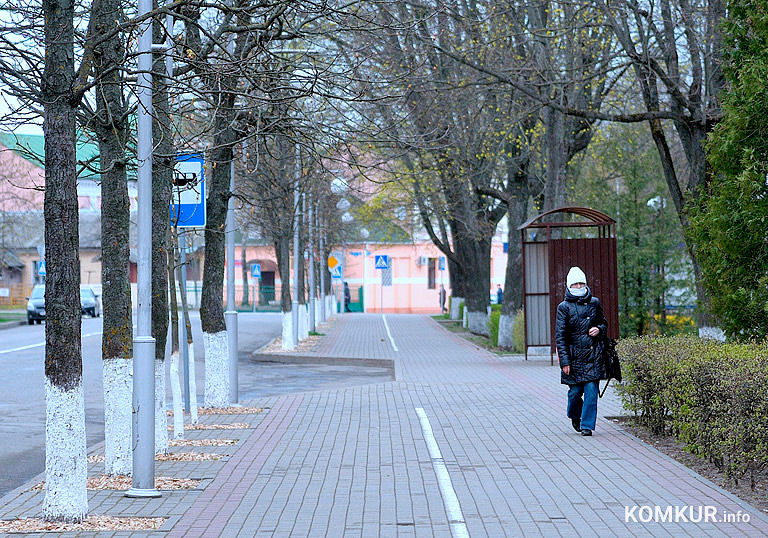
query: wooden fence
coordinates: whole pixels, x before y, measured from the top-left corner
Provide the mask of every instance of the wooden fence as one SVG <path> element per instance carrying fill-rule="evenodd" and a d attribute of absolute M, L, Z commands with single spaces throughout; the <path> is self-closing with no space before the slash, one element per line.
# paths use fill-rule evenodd
<path fill-rule="evenodd" d="M 30 291 L 29 287 L 22 284 L 13 284 L 9 285 L 0 283 L 0 306 L 24 307 L 26 303 L 26 299 L 29 295 Z"/>

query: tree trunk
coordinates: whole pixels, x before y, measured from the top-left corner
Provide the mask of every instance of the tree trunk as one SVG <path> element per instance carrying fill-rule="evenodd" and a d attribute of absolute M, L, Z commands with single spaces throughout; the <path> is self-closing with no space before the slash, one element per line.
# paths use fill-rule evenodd
<path fill-rule="evenodd" d="M 509 180 L 511 185 L 508 189 L 510 196 L 507 205 L 508 225 L 507 243 L 508 247 L 503 300 L 499 324 L 498 341 L 497 346 L 503 349 L 512 349 L 514 345 L 513 336 L 513 324 L 516 313 L 522 306 L 523 286 L 522 247 L 520 231 L 516 228 L 526 220 L 528 204 L 528 179 L 527 174 L 524 170 L 519 173 L 514 172 Z"/>
<path fill-rule="evenodd" d="M 152 203 L 152 335 L 155 339 L 155 453 L 166 453 L 168 449 L 168 440 L 166 410 L 166 384 L 165 367 L 166 343 L 168 336 L 169 315 L 168 292 L 168 274 L 167 270 L 169 253 L 168 240 L 170 233 L 170 209 L 175 161 L 175 151 L 171 126 L 168 92 L 166 78 L 158 73 L 165 73 L 165 54 L 155 54 L 153 64 L 153 122 Z M 162 26 L 156 21 L 153 25 L 153 43 L 164 42 Z"/>
<path fill-rule="evenodd" d="M 490 263 L 491 237 L 485 237 L 472 240 L 464 238 L 456 240 L 457 252 L 462 252 L 465 263 L 463 269 L 467 284 L 466 305 L 469 330 L 473 333 L 485 336 L 489 336 L 489 322 L 488 309 L 490 302 L 489 292 L 490 288 Z"/>
<path fill-rule="evenodd" d="M 205 230 L 205 258 L 201 310 L 201 318 L 205 348 L 206 377 L 205 382 L 205 407 L 228 407 L 230 403 L 229 398 L 229 380 L 228 347 L 223 301 L 223 287 L 225 272 L 225 240 L 226 218 L 230 193 L 230 164 L 233 158 L 232 106 L 235 98 L 228 95 L 217 106 L 215 112 L 215 126 L 214 149 L 211 153 L 212 159 L 212 171 L 208 189 L 207 212 L 207 222 Z"/>
<path fill-rule="evenodd" d="M 131 422 L 133 354 L 132 311 L 129 272 L 129 239 L 130 205 L 127 182 L 125 146 L 129 136 L 128 121 L 124 93 L 125 82 L 121 70 L 125 52 L 121 35 L 116 35 L 98 46 L 94 52 L 94 65 L 96 72 L 104 74 L 98 80 L 96 95 L 97 108 L 94 127 L 99 144 L 101 188 L 102 299 L 103 311 L 102 347 L 105 427 L 105 475 L 130 475 L 132 471 Z M 112 31 L 112 15 L 120 9 L 120 4 L 114 0 L 101 0 L 92 11 L 98 36 Z"/>
<path fill-rule="evenodd" d="M 43 507 L 43 519 L 50 521 L 81 522 L 87 515 L 88 507 L 86 487 L 87 466 L 81 346 L 81 309 L 79 299 L 80 269 L 78 228 L 79 224 L 75 144 L 76 104 L 71 92 L 74 84 L 74 4 L 60 0 L 43 0 L 45 22 L 45 63 L 41 89 L 44 108 L 45 160 L 45 195 L 44 200 L 45 240 L 47 272 L 45 297 L 46 307 L 45 342 L 46 436 L 45 495 Z"/>

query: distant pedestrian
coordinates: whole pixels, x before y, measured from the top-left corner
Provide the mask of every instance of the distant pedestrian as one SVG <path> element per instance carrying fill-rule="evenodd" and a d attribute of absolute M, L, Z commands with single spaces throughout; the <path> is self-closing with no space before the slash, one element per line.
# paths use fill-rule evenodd
<path fill-rule="evenodd" d="M 439 298 L 441 309 L 441 314 L 444 314 L 446 311 L 445 307 L 446 297 L 446 291 L 443 284 L 441 284 L 440 287 Z"/>
<path fill-rule="evenodd" d="M 602 356 L 607 330 L 607 324 L 600 301 L 590 293 L 585 273 L 579 267 L 572 267 L 567 274 L 566 281 L 565 300 L 559 304 L 557 309 L 555 338 L 561 372 L 561 383 L 569 386 L 567 409 L 567 415 L 571 420 L 573 428 L 584 436 L 591 436 L 596 424 L 599 380 L 607 378 Z"/>
<path fill-rule="evenodd" d="M 344 282 L 344 311 L 347 312 L 351 312 L 351 310 L 349 306 L 351 299 L 351 293 L 347 282 Z"/>
<path fill-rule="evenodd" d="M 503 302 L 503 291 L 500 285 L 501 284 L 497 284 L 496 295 L 496 303 L 498 304 L 502 304 Z"/>

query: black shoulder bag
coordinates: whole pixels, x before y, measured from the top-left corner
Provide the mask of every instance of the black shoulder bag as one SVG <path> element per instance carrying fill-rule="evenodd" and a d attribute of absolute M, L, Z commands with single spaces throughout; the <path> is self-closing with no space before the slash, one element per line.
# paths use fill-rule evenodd
<path fill-rule="evenodd" d="M 621 367 L 619 357 L 616 348 L 616 340 L 611 338 L 606 338 L 605 341 L 603 350 L 602 359 L 604 361 L 607 378 L 607 382 L 599 396 L 602 397 L 606 390 L 611 379 L 615 379 L 620 383 L 622 380 Z"/>

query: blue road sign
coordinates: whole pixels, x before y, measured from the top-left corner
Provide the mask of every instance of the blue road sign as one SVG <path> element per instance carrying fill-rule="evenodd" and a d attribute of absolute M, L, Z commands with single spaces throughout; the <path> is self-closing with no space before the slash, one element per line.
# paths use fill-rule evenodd
<path fill-rule="evenodd" d="M 254 278 L 261 278 L 261 268 L 260 264 L 254 264 L 251 269 L 251 276 Z"/>
<path fill-rule="evenodd" d="M 46 276 L 47 274 L 46 268 L 46 264 L 45 260 L 42 260 L 38 266 L 38 269 L 37 274 L 40 276 Z"/>
<path fill-rule="evenodd" d="M 341 265 L 339 264 L 332 268 L 330 271 L 332 278 L 341 279 L 342 277 L 341 269 Z"/>
<path fill-rule="evenodd" d="M 439 269 L 440 271 L 444 271 L 445 269 L 445 263 L 446 261 L 444 256 L 441 256 L 439 259 Z"/>
<path fill-rule="evenodd" d="M 204 227 L 206 223 L 204 159 L 202 154 L 177 155 L 174 173 L 174 185 L 170 209 L 171 219 L 171 224 L 181 227 Z"/>
<path fill-rule="evenodd" d="M 375 269 L 388 269 L 390 264 L 390 259 L 388 255 L 375 255 Z"/>

